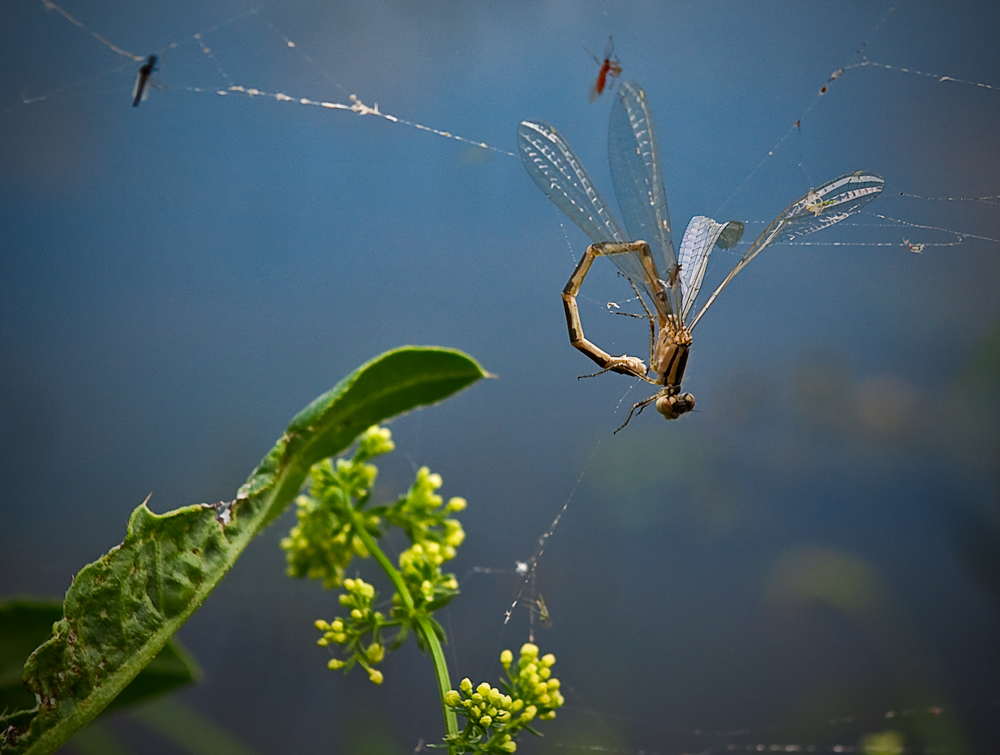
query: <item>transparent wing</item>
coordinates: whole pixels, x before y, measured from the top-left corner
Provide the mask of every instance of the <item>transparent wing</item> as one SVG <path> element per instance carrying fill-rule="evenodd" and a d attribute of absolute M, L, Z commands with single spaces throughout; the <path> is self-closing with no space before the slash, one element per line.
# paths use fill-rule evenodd
<path fill-rule="evenodd" d="M 790 206 L 770 224 L 751 246 L 747 252 L 709 298 L 689 325 L 691 331 L 726 285 L 756 256 L 767 247 L 774 243 L 786 242 L 823 229 L 842 221 L 857 212 L 880 193 L 884 186 L 884 180 L 876 174 L 859 171 L 832 180 L 809 192 Z"/>
<path fill-rule="evenodd" d="M 717 245 L 723 248 L 730 248 L 737 243 L 743 232 L 743 224 L 738 221 L 730 221 L 725 224 L 721 224 L 710 218 L 703 216 L 695 216 L 690 222 L 682 239 L 678 256 L 679 274 L 682 298 L 681 322 L 685 320 L 700 290 L 712 248 Z"/>
<path fill-rule="evenodd" d="M 678 278 L 662 168 L 653 123 L 644 91 L 633 80 L 621 83 L 610 117 L 608 137 L 609 159 L 613 184 L 625 225 L 631 240 L 645 240 L 651 247 L 659 274 L 667 290 L 666 302 L 672 313 L 681 311 L 682 291 Z M 627 264 L 636 266 L 635 270 L 619 266 L 636 284 L 643 280 L 638 260 L 630 260 Z"/>
<path fill-rule="evenodd" d="M 524 121 L 518 126 L 518 150 L 528 173 L 547 197 L 584 231 L 592 241 L 626 243 L 628 239 L 568 143 L 553 127 L 543 123 Z M 645 293 L 653 306 L 663 315 L 668 313 L 663 309 L 668 306 L 665 297 L 654 295 L 654 286 L 647 280 L 639 256 L 633 253 L 623 253 L 608 256 L 624 274 L 633 282 L 638 290 Z"/>
<path fill-rule="evenodd" d="M 524 120 L 518 127 L 517 134 L 518 151 L 528 174 L 550 200 L 584 231 L 593 242 L 627 242 L 625 235 L 577 157 L 565 139 L 549 124 Z M 613 260 L 626 255 L 613 255 Z"/>

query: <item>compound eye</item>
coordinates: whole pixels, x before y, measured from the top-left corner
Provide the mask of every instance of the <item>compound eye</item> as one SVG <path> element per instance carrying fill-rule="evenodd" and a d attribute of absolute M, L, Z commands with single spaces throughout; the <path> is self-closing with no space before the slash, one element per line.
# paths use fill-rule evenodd
<path fill-rule="evenodd" d="M 688 393 L 670 396 L 664 396 L 657 399 L 655 403 L 655 409 L 667 419 L 676 419 L 683 414 L 689 412 L 694 408 L 695 402 L 693 395 Z"/>
<path fill-rule="evenodd" d="M 676 419 L 679 415 L 676 409 L 676 402 L 678 397 L 674 396 L 664 396 L 657 399 L 655 403 L 656 410 L 667 419 Z"/>

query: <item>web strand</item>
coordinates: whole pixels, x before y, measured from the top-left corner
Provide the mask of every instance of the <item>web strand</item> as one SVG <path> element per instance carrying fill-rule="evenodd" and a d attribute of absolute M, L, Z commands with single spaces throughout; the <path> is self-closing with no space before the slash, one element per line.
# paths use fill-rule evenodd
<path fill-rule="evenodd" d="M 555 532 L 575 495 L 589 467 L 591 462 L 602 442 L 602 439 L 598 439 L 590 453 L 566 499 L 548 528 L 537 540 L 537 547 L 527 561 L 527 568 L 515 597 L 506 611 L 504 617 L 503 626 L 507 625 L 529 586 L 533 585 L 538 564 L 544 554 L 549 540 Z"/>
<path fill-rule="evenodd" d="M 211 62 L 228 86 L 221 88 L 190 86 L 175 86 L 170 88 L 197 93 L 214 93 L 219 95 L 240 94 L 250 97 L 258 97 L 333 110 L 349 111 L 359 115 L 371 115 L 421 131 L 515 158 L 515 153 L 492 145 L 381 111 L 377 102 L 372 106 L 365 105 L 354 93 L 349 96 L 350 104 L 346 103 L 291 96 L 281 92 L 270 92 L 257 88 L 235 84 L 207 42 L 205 38 L 245 17 L 258 14 L 261 9 L 279 0 L 270 0 L 264 3 L 212 26 L 187 38 L 195 42 L 204 56 Z M 136 62 L 145 61 L 146 57 L 126 50 L 114 44 L 90 28 L 50 0 L 41 0 L 47 10 L 53 10 L 111 50 Z M 297 44 L 272 24 L 268 24 L 269 28 L 282 39 L 286 47 L 297 50 L 304 60 L 334 85 L 343 90 L 342 86 L 315 64 L 307 54 L 298 49 Z M 50 93 L 73 88 L 110 73 L 121 73 L 127 66 L 121 65 L 109 72 L 72 84 Z M 31 98 L 23 97 L 21 105 L 42 101 L 48 98 L 48 93 Z M 183 41 L 165 45 L 157 54 L 180 47 Z M 8 112 L 18 106 L 11 106 L 2 112 Z"/>
<path fill-rule="evenodd" d="M 763 166 L 767 162 L 779 151 L 788 138 L 800 128 L 801 124 L 828 91 L 830 84 L 841 76 L 848 69 L 856 66 L 848 64 L 832 73 L 825 84 L 818 91 L 810 103 L 795 122 L 793 122 L 774 145 L 761 160 L 740 183 L 728 198 L 716 209 L 715 217 L 720 216 L 724 207 L 738 195 Z M 852 58 L 864 57 L 864 51 L 867 47 L 870 40 L 876 36 L 896 8 L 890 7 L 869 33 L 867 38 L 859 46 Z"/>
<path fill-rule="evenodd" d="M 92 36 L 96 40 L 116 53 L 129 58 L 133 61 L 138 62 L 144 61 L 145 57 L 128 51 L 114 44 L 101 35 L 94 31 L 56 4 L 50 0 L 41 0 L 47 11 L 54 11 L 58 13 L 71 23 Z"/>
<path fill-rule="evenodd" d="M 257 16 L 263 9 L 281 0 L 268 0 L 181 40 L 162 47 L 156 54 L 179 48 L 187 41 L 193 41 L 216 70 L 226 85 L 222 87 L 188 86 L 172 86 L 171 89 L 195 93 L 210 93 L 222 96 L 245 96 L 376 117 L 434 135 L 511 157 L 517 156 L 513 152 L 473 139 L 384 112 L 377 103 L 369 105 L 352 93 L 345 102 L 291 95 L 234 83 L 230 74 L 214 53 L 206 38 L 248 17 Z M 924 77 L 939 82 L 951 82 L 994 91 L 1000 86 L 949 75 L 871 61 L 864 55 L 869 43 L 881 30 L 896 9 L 891 6 L 874 26 L 854 54 L 855 60 L 834 71 L 796 122 L 792 124 L 717 210 L 716 215 L 742 191 L 764 164 L 778 152 L 829 89 L 845 72 L 865 68 L 888 70 Z M 129 61 L 102 73 L 33 97 L 22 97 L 22 105 L 45 101 L 53 95 L 69 91 L 111 74 L 120 73 L 132 63 L 144 61 L 144 56 L 121 47 L 94 30 L 51 0 L 40 0 L 47 11 L 56 13 L 104 46 Z M 954 242 L 903 241 L 795 242 L 800 245 L 821 246 L 905 246 L 916 252 L 928 247 L 956 246 L 967 238 L 1000 244 L 992 237 L 892 218 L 893 223 L 923 231 L 939 231 L 954 235 Z M 269 21 L 267 25 L 287 49 L 293 50 L 314 70 L 336 88 L 347 91 L 285 33 Z M 927 201 L 971 202 L 997 206 L 1000 195 L 977 197 L 929 197 L 900 191 L 900 196 Z M 7 114 L 21 105 L 13 105 L 1 111 Z"/>

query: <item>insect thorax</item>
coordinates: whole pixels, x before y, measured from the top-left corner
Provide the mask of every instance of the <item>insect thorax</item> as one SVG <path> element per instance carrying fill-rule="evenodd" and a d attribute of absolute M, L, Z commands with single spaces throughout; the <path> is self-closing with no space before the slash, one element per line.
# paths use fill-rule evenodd
<path fill-rule="evenodd" d="M 654 348 L 651 368 L 661 376 L 658 382 L 666 386 L 675 388 L 675 392 L 679 390 L 687 360 L 690 346 L 692 341 L 690 333 L 685 327 L 676 325 L 677 321 L 675 315 L 669 315 L 659 330 Z"/>

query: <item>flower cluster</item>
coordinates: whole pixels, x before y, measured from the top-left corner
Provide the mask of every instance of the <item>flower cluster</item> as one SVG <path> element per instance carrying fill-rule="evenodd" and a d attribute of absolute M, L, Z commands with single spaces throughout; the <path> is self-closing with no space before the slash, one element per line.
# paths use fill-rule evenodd
<path fill-rule="evenodd" d="M 356 499 L 359 510 L 369 498 L 377 473 L 377 467 L 366 462 L 373 457 L 390 452 L 394 447 L 389 430 L 373 426 L 361 436 L 352 460 L 323 460 L 310 470 L 308 493 L 297 498 L 297 524 L 281 542 L 281 547 L 285 550 L 288 576 L 321 579 L 326 588 L 338 587 L 343 581 L 346 568 L 355 555 L 367 558 L 368 552 L 355 530 L 350 510 Z M 380 519 L 376 513 L 363 513 L 362 517 L 366 530 L 377 533 Z"/>
<path fill-rule="evenodd" d="M 513 655 L 509 649 L 502 652 L 501 661 L 509 679 L 500 681 L 506 693 L 484 682 L 474 688 L 469 678 L 462 679 L 458 690 L 451 690 L 445 694 L 445 704 L 468 721 L 464 729 L 457 737 L 446 738 L 447 744 L 456 753 L 472 752 L 502 754 L 516 752 L 516 738 L 522 729 L 537 735 L 531 724 L 535 719 L 544 720 L 555 718 L 557 708 L 563 705 L 564 699 L 559 690 L 559 680 L 552 677 L 551 668 L 557 659 L 551 654 L 538 658 L 539 648 L 530 642 L 521 647 L 518 664 L 512 668 Z"/>
<path fill-rule="evenodd" d="M 372 608 L 378 594 L 372 585 L 360 579 L 344 579 L 343 584 L 345 592 L 339 596 L 339 603 L 350 611 L 347 618 L 337 618 L 331 623 L 321 620 L 315 621 L 315 627 L 325 634 L 316 642 L 321 646 L 333 644 L 342 646 L 348 655 L 346 660 L 334 658 L 328 662 L 328 668 L 349 670 L 356 662 L 368 672 L 370 680 L 376 684 L 381 684 L 383 680 L 382 672 L 372 667 L 382 661 L 385 655 L 385 645 L 381 637 L 381 630 L 386 624 L 384 615 Z M 366 644 L 368 635 L 372 639 Z"/>
<path fill-rule="evenodd" d="M 443 484 L 440 475 L 431 473 L 426 466 L 418 470 L 416 479 L 407 494 L 384 513 L 388 521 L 405 529 L 413 545 L 399 555 L 399 568 L 413 601 L 414 609 L 431 612 L 447 604 L 458 592 L 458 583 L 453 574 L 442 573 L 441 567 L 444 562 L 455 557 L 457 548 L 464 540 L 465 534 L 459 521 L 448 516 L 467 507 L 465 499 L 454 497 L 445 504 L 442 497 L 435 492 Z M 394 610 L 398 613 L 405 610 L 398 594 L 394 602 Z"/>
<path fill-rule="evenodd" d="M 415 481 L 405 496 L 386 511 L 386 519 L 405 531 L 411 541 L 415 543 L 435 542 L 443 547 L 446 560 L 454 557 L 456 548 L 463 543 L 465 535 L 459 520 L 449 518 L 449 514 L 460 512 L 466 508 L 465 498 L 452 497 L 445 506 L 442 497 L 436 491 L 443 485 L 441 476 L 432 472 L 426 467 L 420 467 Z"/>
<path fill-rule="evenodd" d="M 361 435 L 357 449 L 350 460 L 322 461 L 310 469 L 308 493 L 297 498 L 298 523 L 280 545 L 285 549 L 289 576 L 319 578 L 327 588 L 344 585 L 345 591 L 339 598 L 342 605 L 350 609 L 350 616 L 316 622 L 316 627 L 324 633 L 320 645 L 336 644 L 344 647 L 346 658 L 331 660 L 329 667 L 349 669 L 356 663 L 364 667 L 373 681 L 381 684 L 382 674 L 372 668 L 387 652 L 400 646 L 411 631 L 422 625 L 415 638 L 423 648 L 431 631 L 443 642 L 444 631 L 431 615 L 458 594 L 458 583 L 453 574 L 442 572 L 442 563 L 453 558 L 466 535 L 454 514 L 467 507 L 463 498 L 444 499 L 437 493 L 443 479 L 425 467 L 418 470 L 415 481 L 405 495 L 390 505 L 367 507 L 378 469 L 367 461 L 393 449 L 390 431 L 374 426 Z M 371 608 L 376 595 L 373 587 L 360 579 L 344 579 L 352 557 L 373 555 L 396 587 L 389 619 Z M 412 544 L 399 555 L 398 571 L 387 559 L 376 542 L 383 523 L 403 529 Z M 395 634 L 384 641 L 384 630 L 395 629 Z"/>

